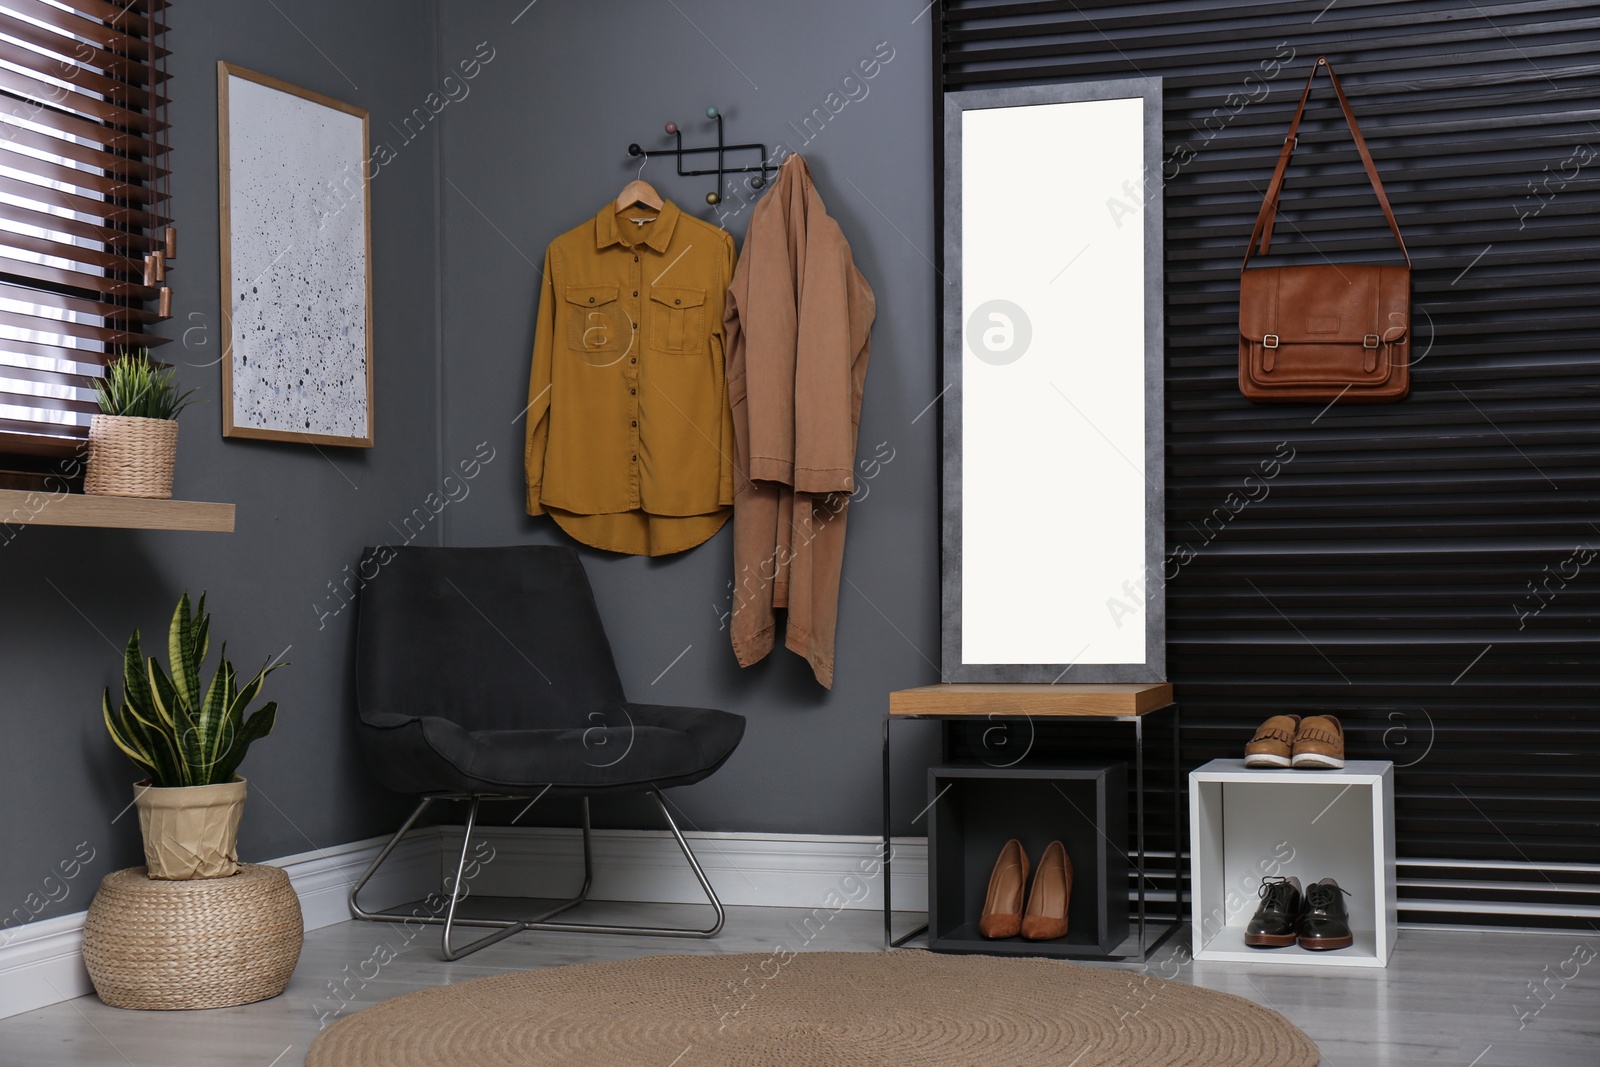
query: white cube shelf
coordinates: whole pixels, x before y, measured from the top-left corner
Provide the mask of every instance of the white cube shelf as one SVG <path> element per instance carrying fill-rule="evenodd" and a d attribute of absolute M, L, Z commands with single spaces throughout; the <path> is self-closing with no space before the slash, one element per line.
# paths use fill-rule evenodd
<path fill-rule="evenodd" d="M 1386 967 L 1396 939 L 1393 764 L 1387 761 L 1349 761 L 1343 770 L 1251 769 L 1241 760 L 1215 760 L 1190 773 L 1190 791 L 1193 953 L 1195 960 L 1356 967 Z M 1274 949 L 1247 948 L 1244 932 L 1259 903 L 1258 890 L 1264 876 L 1279 875 L 1298 877 L 1303 887 L 1330 876 L 1352 895 L 1345 899 L 1355 943 L 1346 949 L 1311 951 L 1296 946 Z"/>

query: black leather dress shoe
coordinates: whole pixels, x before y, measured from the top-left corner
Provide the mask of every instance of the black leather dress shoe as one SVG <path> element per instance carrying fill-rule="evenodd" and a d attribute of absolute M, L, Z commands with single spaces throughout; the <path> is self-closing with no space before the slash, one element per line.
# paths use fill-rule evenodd
<path fill-rule="evenodd" d="M 1248 947 L 1269 948 L 1289 947 L 1296 943 L 1303 906 L 1301 884 L 1296 877 L 1269 876 L 1263 880 L 1258 893 L 1261 903 L 1247 927 L 1244 942 Z"/>
<path fill-rule="evenodd" d="M 1305 912 L 1301 922 L 1298 942 L 1301 948 L 1312 950 L 1329 950 L 1349 947 L 1353 941 L 1343 897 L 1349 894 L 1330 877 L 1308 886 L 1305 896 Z"/>

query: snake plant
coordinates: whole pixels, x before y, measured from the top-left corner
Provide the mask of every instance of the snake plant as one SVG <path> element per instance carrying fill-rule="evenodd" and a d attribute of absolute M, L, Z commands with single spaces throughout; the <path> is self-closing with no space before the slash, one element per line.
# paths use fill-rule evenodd
<path fill-rule="evenodd" d="M 117 747 L 147 772 L 154 787 L 196 786 L 231 782 L 251 743 L 273 730 L 278 703 L 268 702 L 246 718 L 246 710 L 261 692 L 267 674 L 285 664 L 268 662 L 242 687 L 223 645 L 212 681 L 202 689 L 200 670 L 209 650 L 209 621 L 203 592 L 192 614 L 188 593 L 184 592 L 171 619 L 168 636 L 169 675 L 153 657 L 146 661 L 140 646 L 140 631 L 135 630 L 126 647 L 123 664 L 123 704 L 114 712 L 109 689 L 104 691 L 102 704 L 105 723 Z"/>
<path fill-rule="evenodd" d="M 126 350 L 108 363 L 103 376 L 94 381 L 98 403 L 104 415 L 174 420 L 189 403 L 194 390 L 179 393 L 173 367 L 159 368 L 151 362 L 148 349 L 141 348 L 133 351 Z"/>

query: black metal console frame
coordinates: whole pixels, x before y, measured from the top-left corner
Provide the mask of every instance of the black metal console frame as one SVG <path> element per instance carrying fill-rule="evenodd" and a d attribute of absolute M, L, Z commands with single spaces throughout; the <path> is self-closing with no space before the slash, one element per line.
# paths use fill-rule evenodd
<path fill-rule="evenodd" d="M 1096 716 L 1051 715 L 1043 718 L 1050 722 L 1064 721 L 1132 723 L 1134 729 L 1135 829 L 1136 846 L 1133 856 L 1126 856 L 1136 876 L 1138 953 L 1097 957 L 1109 961 L 1144 961 L 1184 925 L 1183 853 L 1187 834 L 1187 820 L 1182 817 L 1184 794 L 1181 767 L 1181 705 L 1176 702 L 1138 715 Z M 1152 941 L 1148 938 L 1147 907 L 1147 859 L 1145 821 L 1145 717 L 1170 711 L 1172 719 L 1172 792 L 1175 846 L 1172 863 L 1175 897 L 1174 921 Z M 934 714 L 885 714 L 883 731 L 882 828 L 884 935 L 884 949 L 896 949 L 929 930 L 926 923 L 897 938 L 893 932 L 891 876 L 893 853 L 891 841 L 892 812 L 891 724 L 896 720 L 937 720 L 943 723 L 974 721 L 971 715 Z M 985 722 L 1034 722 L 1026 715 L 1006 716 L 995 714 Z"/>

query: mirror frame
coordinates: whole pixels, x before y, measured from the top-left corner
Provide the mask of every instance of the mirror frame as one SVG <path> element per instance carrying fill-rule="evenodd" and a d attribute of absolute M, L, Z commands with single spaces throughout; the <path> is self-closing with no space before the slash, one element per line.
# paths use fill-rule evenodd
<path fill-rule="evenodd" d="M 946 682 L 1138 683 L 1166 681 L 1165 517 L 1164 498 L 1164 352 L 1162 94 L 1160 79 L 1134 78 L 1065 84 L 998 88 L 944 94 L 942 189 L 944 286 L 941 311 L 943 400 L 941 679 Z M 1145 396 L 1145 659 L 1144 663 L 970 664 L 961 660 L 962 633 L 963 371 L 964 345 L 962 256 L 963 234 L 962 115 L 970 110 L 1134 98 L 1143 99 L 1144 206 L 1140 214 L 1144 230 Z M 973 190 L 975 196 L 1016 195 L 1016 190 Z M 1042 183 L 1024 183 L 1024 195 L 1048 187 Z"/>

